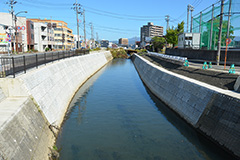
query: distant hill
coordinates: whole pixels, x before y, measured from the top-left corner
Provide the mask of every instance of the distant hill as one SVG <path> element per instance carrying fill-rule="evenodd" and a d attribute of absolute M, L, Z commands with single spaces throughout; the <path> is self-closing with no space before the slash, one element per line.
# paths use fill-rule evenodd
<path fill-rule="evenodd" d="M 133 38 L 128 38 L 129 44 L 130 45 L 135 44 L 135 41 L 140 41 L 140 37 L 131 37 Z M 116 41 L 109 41 L 116 44 L 118 44 L 118 40 Z"/>
<path fill-rule="evenodd" d="M 135 41 L 140 41 L 140 37 L 133 37 L 128 39 L 129 41 L 129 45 L 134 44 L 135 44 Z"/>

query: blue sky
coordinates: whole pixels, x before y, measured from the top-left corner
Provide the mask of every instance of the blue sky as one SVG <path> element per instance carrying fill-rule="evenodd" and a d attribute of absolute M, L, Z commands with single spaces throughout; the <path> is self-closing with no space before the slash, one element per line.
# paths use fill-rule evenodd
<path fill-rule="evenodd" d="M 175 26 L 183 20 L 186 22 L 187 16 L 187 5 L 190 4 L 194 6 L 195 8 L 193 15 L 197 14 L 201 11 L 213 4 L 217 2 L 217 0 L 144 0 L 122 0 L 118 1 L 112 0 L 78 0 L 78 3 L 80 3 L 86 11 L 86 18 L 87 38 L 90 38 L 91 32 L 89 23 L 92 22 L 94 27 L 94 35 L 96 39 L 96 32 L 98 33 L 99 39 L 117 40 L 120 38 L 125 38 L 140 37 L 140 27 L 148 22 L 152 22 L 157 25 L 163 26 L 165 31 L 166 27 L 165 15 L 170 15 L 170 26 Z M 21 14 L 21 16 L 25 16 L 28 18 L 39 18 L 43 19 L 45 18 L 49 19 L 62 20 L 68 23 L 68 27 L 72 29 L 74 34 L 78 33 L 77 32 L 76 25 L 76 14 L 71 8 L 76 1 L 72 0 L 17 0 L 18 2 L 14 8 L 16 12 L 28 10 L 28 14 Z M 1 0 L 0 5 L 0 12 L 7 12 L 10 7 L 6 4 L 4 4 L 10 0 Z M 81 23 L 80 34 L 83 35 L 83 23 Z M 81 21 L 83 16 L 80 16 Z"/>

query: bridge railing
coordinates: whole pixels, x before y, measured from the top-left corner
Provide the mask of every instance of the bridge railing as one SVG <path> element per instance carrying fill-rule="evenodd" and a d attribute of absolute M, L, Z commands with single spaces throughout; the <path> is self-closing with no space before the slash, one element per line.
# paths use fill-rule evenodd
<path fill-rule="evenodd" d="M 0 57 L 0 78 L 3 78 L 12 75 L 15 79 L 15 75 L 22 72 L 26 73 L 28 69 L 34 68 L 38 68 L 41 64 L 42 65 L 62 59 L 71 57 L 78 56 L 82 55 L 89 54 L 89 50 L 78 50 L 74 51 L 68 51 L 50 52 L 44 53 L 30 54 L 14 56 L 6 56 Z"/>

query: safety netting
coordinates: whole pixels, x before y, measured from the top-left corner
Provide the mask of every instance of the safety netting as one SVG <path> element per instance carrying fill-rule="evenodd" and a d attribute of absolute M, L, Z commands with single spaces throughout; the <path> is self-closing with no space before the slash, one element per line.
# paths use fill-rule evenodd
<path fill-rule="evenodd" d="M 217 50 L 218 42 L 220 21 L 221 9 L 221 1 L 220 1 L 210 6 L 198 14 L 193 17 L 193 25 L 192 32 L 195 33 L 201 33 L 200 44 L 200 48 L 202 49 Z M 226 39 L 229 38 L 233 41 L 227 46 L 230 48 L 240 48 L 240 0 L 226 0 L 228 1 L 224 1 L 223 11 L 222 32 L 221 46 L 224 48 L 226 45 Z M 227 33 L 229 33 L 229 35 L 227 38 Z M 229 23 L 229 28 L 228 26 Z"/>

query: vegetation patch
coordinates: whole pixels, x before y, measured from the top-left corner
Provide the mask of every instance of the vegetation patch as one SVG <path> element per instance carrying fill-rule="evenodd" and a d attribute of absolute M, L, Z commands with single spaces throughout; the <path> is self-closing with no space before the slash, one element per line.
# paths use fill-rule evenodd
<path fill-rule="evenodd" d="M 110 49 L 110 51 L 112 55 L 113 58 L 128 58 L 127 52 L 122 48 L 119 48 L 115 49 Z"/>
<path fill-rule="evenodd" d="M 102 49 L 98 47 L 96 48 L 89 50 L 91 51 L 98 51 Z"/>

